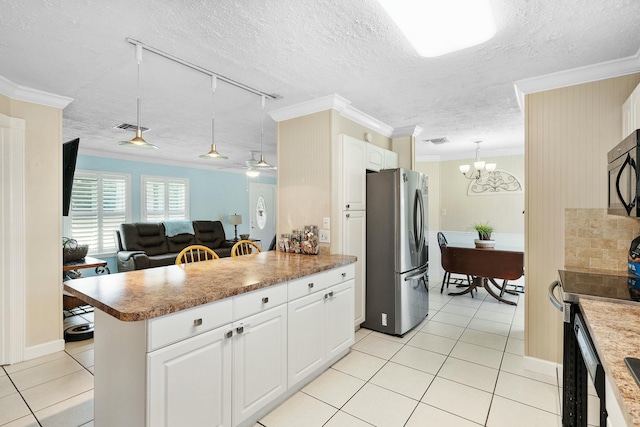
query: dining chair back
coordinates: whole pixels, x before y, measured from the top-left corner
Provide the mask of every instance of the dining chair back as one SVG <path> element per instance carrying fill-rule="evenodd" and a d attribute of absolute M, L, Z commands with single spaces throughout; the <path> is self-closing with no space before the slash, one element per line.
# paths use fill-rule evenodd
<path fill-rule="evenodd" d="M 183 249 L 178 255 L 176 259 L 176 265 L 194 262 L 217 259 L 219 258 L 215 251 L 205 246 L 201 245 L 190 245 Z"/>
<path fill-rule="evenodd" d="M 248 240 L 240 240 L 232 246 L 231 255 L 233 257 L 240 256 L 249 254 L 263 252 L 259 245 L 252 241 Z"/>
<path fill-rule="evenodd" d="M 449 284 L 451 283 L 457 286 L 470 286 L 472 279 L 469 275 L 461 275 L 464 277 L 451 277 L 451 271 L 447 267 L 450 262 L 448 255 L 446 251 L 447 244 L 447 240 L 445 236 L 442 232 L 437 232 L 437 238 L 441 253 L 441 265 L 445 273 L 443 277 L 441 289 L 442 294 L 445 286 L 449 289 Z"/>

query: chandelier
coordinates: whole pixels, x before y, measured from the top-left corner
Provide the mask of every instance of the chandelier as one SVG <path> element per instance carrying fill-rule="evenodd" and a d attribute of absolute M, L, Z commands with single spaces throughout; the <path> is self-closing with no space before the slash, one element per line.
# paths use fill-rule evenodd
<path fill-rule="evenodd" d="M 495 171 L 496 167 L 496 163 L 486 163 L 479 159 L 480 143 L 483 141 L 473 141 L 477 145 L 476 150 L 475 159 L 473 163 L 473 170 L 471 170 L 471 166 L 468 164 L 458 166 L 461 173 L 469 180 L 477 180 L 481 178 L 485 172 L 488 173 Z"/>

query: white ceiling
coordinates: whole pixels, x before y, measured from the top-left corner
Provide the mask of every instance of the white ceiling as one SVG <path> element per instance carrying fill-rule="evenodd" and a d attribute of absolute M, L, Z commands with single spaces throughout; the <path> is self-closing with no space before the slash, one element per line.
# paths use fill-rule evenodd
<path fill-rule="evenodd" d="M 136 67 L 134 46 L 125 40 L 129 37 L 280 98 L 267 101 L 266 112 L 335 93 L 349 100 L 352 106 L 394 128 L 418 125 L 424 129 L 418 137 L 417 158 L 474 154 L 474 140 L 483 140 L 483 152 L 512 152 L 524 149 L 524 120 L 514 92 L 514 81 L 636 55 L 640 46 L 637 30 L 640 19 L 640 0 L 491 0 L 498 30 L 494 38 L 482 45 L 436 58 L 420 58 L 374 0 L 201 0 L 197 1 L 123 0 L 0 0 L 0 75 L 16 84 L 73 98 L 63 115 L 63 140 L 81 137 L 81 151 L 117 157 L 142 155 L 157 162 L 175 162 L 217 168 L 237 168 L 250 157 L 249 150 L 260 150 L 260 97 L 219 81 L 216 97 L 216 141 L 218 150 L 230 160 L 203 160 L 196 157 L 208 151 L 211 140 L 211 94 L 210 77 L 146 51 L 142 63 L 142 125 L 151 129 L 143 137 L 161 149 L 143 152 L 118 146 L 117 141 L 131 138 L 133 133 L 112 128 L 121 122 L 136 124 Z M 265 114 L 264 154 L 268 162 L 275 163 L 276 123 Z M 422 140 L 445 136 L 452 142 L 438 147 Z"/>

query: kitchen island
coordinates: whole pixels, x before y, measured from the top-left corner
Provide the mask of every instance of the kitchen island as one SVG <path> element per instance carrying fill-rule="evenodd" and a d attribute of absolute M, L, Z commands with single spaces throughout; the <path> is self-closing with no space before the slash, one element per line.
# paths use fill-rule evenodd
<path fill-rule="evenodd" d="M 190 425 L 243 426 L 252 424 L 346 354 L 354 339 L 354 257 L 338 255 L 307 256 L 271 251 L 253 255 L 86 278 L 65 283 L 65 290 L 95 307 L 95 426 L 132 425 L 141 426 Z"/>

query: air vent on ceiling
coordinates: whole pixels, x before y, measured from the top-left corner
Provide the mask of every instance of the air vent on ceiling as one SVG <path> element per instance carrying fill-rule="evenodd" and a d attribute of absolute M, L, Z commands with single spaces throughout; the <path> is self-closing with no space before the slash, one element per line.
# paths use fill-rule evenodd
<path fill-rule="evenodd" d="M 126 123 L 122 123 L 115 126 L 113 127 L 115 128 L 125 130 L 129 130 L 136 131 L 138 127 L 135 125 L 130 124 Z M 140 128 L 142 132 L 148 131 L 150 129 L 142 126 Z"/>
<path fill-rule="evenodd" d="M 426 142 L 430 142 L 437 145 L 443 144 L 449 142 L 449 140 L 445 137 L 441 137 L 439 138 L 427 139 L 423 141 Z"/>

